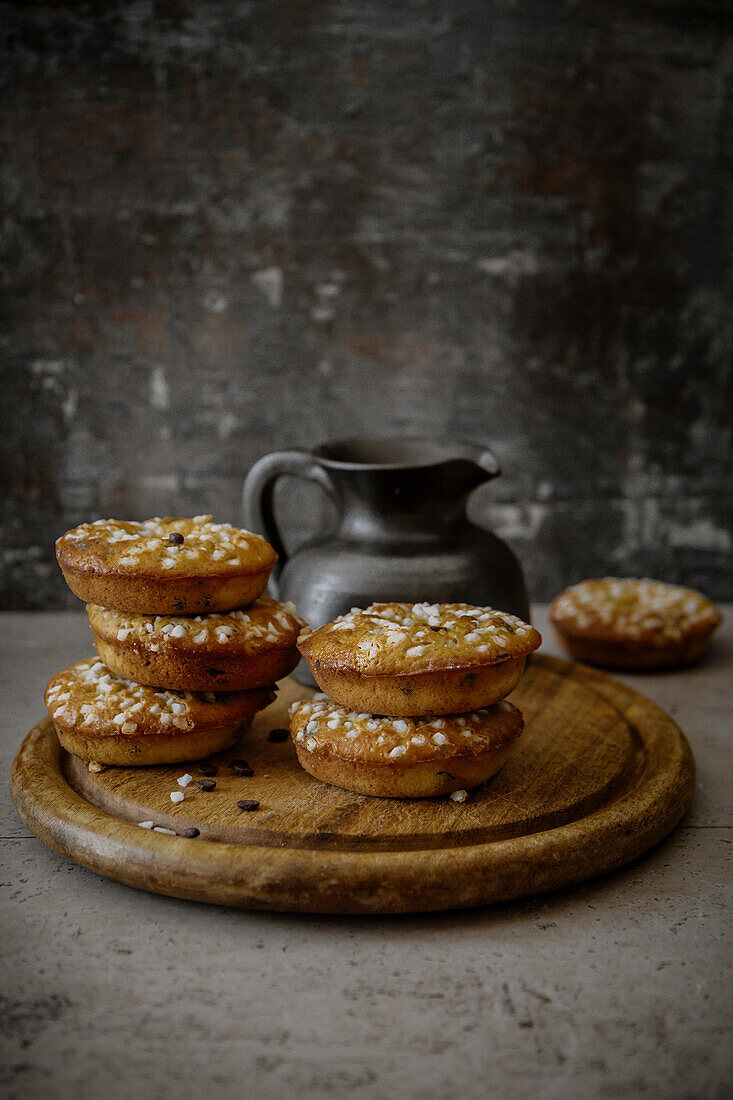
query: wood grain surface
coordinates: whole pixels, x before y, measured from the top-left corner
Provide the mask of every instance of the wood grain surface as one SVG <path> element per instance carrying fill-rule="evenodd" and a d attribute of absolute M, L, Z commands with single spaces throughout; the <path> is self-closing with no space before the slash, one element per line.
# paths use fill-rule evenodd
<path fill-rule="evenodd" d="M 62 752 L 49 721 L 40 722 L 26 737 L 12 766 L 11 789 L 18 814 L 42 841 L 71 860 L 124 883 L 169 895 L 243 907 L 333 913 L 388 913 L 437 910 L 489 903 L 560 888 L 622 865 L 661 839 L 683 817 L 694 787 L 694 762 L 687 741 L 672 720 L 649 700 L 603 674 L 561 659 L 537 656 L 511 698 L 524 712 L 526 727 L 520 743 L 500 773 L 461 805 L 447 799 L 389 800 L 351 794 L 316 781 L 299 768 L 291 742 L 272 743 L 267 731 L 287 725 L 287 704 L 310 693 L 292 680 L 282 681 L 278 700 L 258 717 L 237 748 L 214 759 L 219 768 L 213 792 L 186 787 L 184 802 L 174 805 L 169 796 L 186 770 L 200 779 L 196 765 L 110 769 L 91 774 L 83 762 Z M 137 827 L 144 819 L 179 832 L 192 827 L 201 833 L 194 839 L 155 833 Z M 226 766 L 231 758 L 245 758 L 255 774 L 239 777 Z M 241 812 L 236 803 L 244 798 L 260 801 L 256 812 Z"/>

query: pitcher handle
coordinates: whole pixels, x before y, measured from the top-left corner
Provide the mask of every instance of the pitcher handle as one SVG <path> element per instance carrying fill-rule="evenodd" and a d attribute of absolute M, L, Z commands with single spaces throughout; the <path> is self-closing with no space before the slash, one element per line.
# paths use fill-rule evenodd
<path fill-rule="evenodd" d="M 275 514 L 274 503 L 275 486 L 280 477 L 288 475 L 304 478 L 318 484 L 332 501 L 336 501 L 336 492 L 332 481 L 325 469 L 307 451 L 291 450 L 266 455 L 255 463 L 247 475 L 243 486 L 242 503 L 245 525 L 249 528 L 263 533 L 279 555 L 272 572 L 271 583 L 277 596 L 277 581 L 288 557 Z"/>

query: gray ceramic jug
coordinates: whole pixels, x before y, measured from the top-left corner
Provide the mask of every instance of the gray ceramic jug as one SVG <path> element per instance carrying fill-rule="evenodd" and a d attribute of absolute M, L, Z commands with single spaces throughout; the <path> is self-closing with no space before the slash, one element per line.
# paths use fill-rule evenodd
<path fill-rule="evenodd" d="M 420 439 L 356 439 L 324 444 L 310 451 L 293 450 L 269 454 L 255 463 L 245 481 L 243 492 L 244 525 L 265 535 L 280 555 L 269 588 L 279 599 L 293 601 L 299 614 L 315 628 L 355 606 L 363 607 L 374 601 L 466 602 L 510 611 L 528 620 L 529 608 L 521 569 L 515 556 L 497 536 L 467 520 L 466 501 L 471 492 L 500 473 L 498 461 L 487 448 L 469 443 Z M 279 478 L 289 474 L 316 482 L 335 505 L 337 520 L 332 530 L 309 537 L 291 556 L 286 551 L 274 511 L 274 487 Z"/>

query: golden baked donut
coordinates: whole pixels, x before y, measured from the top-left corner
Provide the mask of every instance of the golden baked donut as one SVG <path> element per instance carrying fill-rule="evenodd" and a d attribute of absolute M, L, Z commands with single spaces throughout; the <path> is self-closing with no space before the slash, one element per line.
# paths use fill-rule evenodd
<path fill-rule="evenodd" d="M 110 610 L 90 603 L 87 609 L 97 651 L 103 662 L 118 675 L 142 684 L 192 691 L 246 690 L 272 683 L 289 674 L 301 658 L 295 644 L 304 622 L 296 615 L 292 604 L 284 605 L 267 596 L 262 596 L 247 608 L 225 613 L 191 616 L 149 616 Z"/>
<path fill-rule="evenodd" d="M 549 617 L 560 641 L 571 655 L 578 660 L 603 667 L 639 670 L 682 666 L 695 660 L 707 646 L 722 617 L 713 604 L 700 593 L 692 589 L 650 579 L 622 579 L 608 577 L 586 580 L 565 590 L 552 602 Z"/>
<path fill-rule="evenodd" d="M 46 688 L 45 702 L 63 748 L 85 760 L 110 765 L 146 765 L 179 762 L 200 759 L 232 746 L 257 712 L 267 706 L 275 697 L 275 687 L 269 686 L 245 692 L 192 694 L 188 692 L 161 691 L 117 677 L 95 656 L 64 669 L 50 680 Z"/>
<path fill-rule="evenodd" d="M 297 643 L 319 686 L 333 701 L 356 711 L 401 716 L 417 716 L 466 712 L 493 704 L 511 692 L 522 675 L 527 655 L 538 648 L 542 641 L 539 633 L 514 615 L 492 609 L 457 603 L 443 604 L 374 603 L 364 610 L 356 609 L 315 630 L 304 630 Z"/>
<path fill-rule="evenodd" d="M 324 695 L 316 694 L 309 700 L 293 704 L 290 709 L 290 727 L 300 765 L 316 778 L 357 793 L 387 797 L 419 798 L 440 795 L 475 786 L 485 781 L 501 767 L 524 727 L 521 712 L 506 701 L 466 714 L 428 718 L 390 717 L 350 711 L 333 703 Z"/>
<path fill-rule="evenodd" d="M 108 608 L 144 614 L 191 615 L 204 612 L 227 611 L 250 604 L 264 591 L 277 556 L 271 545 L 258 535 L 224 524 L 216 524 L 206 515 L 190 519 L 166 517 L 140 522 L 100 520 L 84 524 L 64 534 L 56 543 L 57 558 L 68 585 L 82 600 Z"/>

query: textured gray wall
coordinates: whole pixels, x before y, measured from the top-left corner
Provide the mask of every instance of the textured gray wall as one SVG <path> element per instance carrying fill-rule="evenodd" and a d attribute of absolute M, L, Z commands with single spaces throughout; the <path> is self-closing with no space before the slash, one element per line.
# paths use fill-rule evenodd
<path fill-rule="evenodd" d="M 508 538 L 525 564 L 532 595 L 543 599 L 586 574 L 641 571 L 698 585 L 715 597 L 731 597 L 731 180 L 733 173 L 733 39 L 729 6 L 665 0 L 570 2 L 335 0 L 2 4 L 2 221 L 0 225 L 3 478 L 3 603 L 12 607 L 74 606 L 52 562 L 53 538 L 87 517 L 211 512 L 236 521 L 242 476 L 268 450 L 351 434 L 408 432 L 490 439 L 504 464 L 504 477 L 475 495 L 474 512 Z M 293 522 L 320 511 L 311 491 L 282 501 Z"/>

